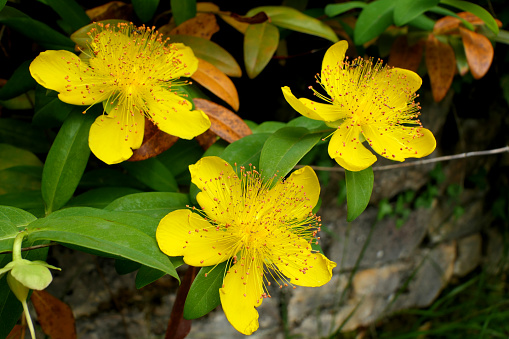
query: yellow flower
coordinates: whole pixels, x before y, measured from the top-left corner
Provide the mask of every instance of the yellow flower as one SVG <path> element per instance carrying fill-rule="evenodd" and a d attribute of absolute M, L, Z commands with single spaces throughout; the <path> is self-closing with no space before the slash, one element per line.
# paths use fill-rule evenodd
<path fill-rule="evenodd" d="M 190 167 L 192 182 L 202 189 L 196 198 L 202 208 L 201 215 L 188 210 L 175 210 L 162 219 L 157 229 L 156 238 L 161 250 L 169 256 L 182 256 L 186 263 L 193 266 L 211 266 L 226 261 L 231 264 L 224 278 L 222 287 L 219 292 L 222 306 L 228 320 L 239 332 L 249 335 L 258 329 L 258 313 L 255 308 L 261 305 L 263 298 L 270 297 L 267 287 L 272 284 L 267 277 L 273 277 L 278 285 L 321 286 L 330 281 L 335 263 L 330 261 L 323 255 L 311 249 L 311 243 L 317 241 L 316 235 L 320 228 L 320 219 L 311 212 L 318 201 L 320 188 L 316 175 L 310 167 L 305 167 L 292 173 L 287 180 L 278 182 L 270 189 L 271 183 L 262 183 L 260 174 L 254 169 L 247 170 L 241 166 L 240 179 L 228 163 L 217 157 L 205 157 Z"/>
<path fill-rule="evenodd" d="M 435 149 L 436 143 L 434 136 L 429 130 L 424 128 L 418 119 L 420 106 L 413 101 L 417 97 L 415 93 L 422 84 L 421 78 L 412 71 L 384 66 L 378 61 L 374 66 L 372 61 L 358 58 L 350 62 L 344 59 L 348 45 L 346 41 L 340 41 L 328 49 L 323 59 L 321 75 L 317 80 L 331 98 L 324 96 L 313 89 L 315 95 L 330 104 L 319 103 L 303 98 L 297 99 L 287 86 L 282 88 L 284 97 L 293 108 L 301 114 L 311 119 L 325 121 L 328 126 L 336 128 L 329 143 L 328 151 L 331 158 L 335 159 L 338 164 L 350 171 L 360 171 L 372 165 L 376 161 L 376 157 L 361 143 L 366 140 L 373 150 L 382 156 L 392 160 L 403 161 L 407 158 L 420 158 L 428 155 Z"/>
<path fill-rule="evenodd" d="M 207 130 L 211 126 L 208 117 L 201 111 L 192 109 L 192 103 L 172 92 L 172 87 L 183 84 L 172 81 L 178 78 L 191 76 L 198 68 L 198 61 L 190 48 L 178 43 L 168 45 L 168 39 L 162 41 L 162 35 L 152 28 L 144 27 L 136 27 L 131 24 L 119 23 L 115 26 L 97 23 L 88 34 L 91 38 L 88 47 L 79 57 L 69 51 L 56 51 L 52 50 L 41 53 L 30 65 L 30 71 L 35 80 L 44 87 L 59 92 L 59 99 L 69 104 L 90 106 L 102 102 L 108 114 L 99 116 L 91 127 L 89 137 L 89 145 L 92 152 L 100 159 L 109 164 L 119 163 L 131 157 L 132 150 L 141 147 L 144 133 L 145 116 L 165 132 L 186 139 L 191 139 Z"/>

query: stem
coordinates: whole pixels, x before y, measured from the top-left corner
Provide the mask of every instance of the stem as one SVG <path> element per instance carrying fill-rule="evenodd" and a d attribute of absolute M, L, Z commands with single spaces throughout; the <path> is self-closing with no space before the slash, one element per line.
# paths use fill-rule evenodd
<path fill-rule="evenodd" d="M 22 303 L 25 315 L 32 339 L 36 339 L 35 334 L 35 332 L 33 324 L 28 308 L 26 300 L 25 299 Z"/>
<path fill-rule="evenodd" d="M 13 245 L 13 261 L 22 260 L 21 252 L 22 242 L 26 234 L 26 231 L 24 231 L 17 234 Z"/>

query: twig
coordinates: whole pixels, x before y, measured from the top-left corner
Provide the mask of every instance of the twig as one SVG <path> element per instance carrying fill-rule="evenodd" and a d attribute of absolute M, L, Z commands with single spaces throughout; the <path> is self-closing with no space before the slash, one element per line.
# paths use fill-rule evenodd
<path fill-rule="evenodd" d="M 58 245 L 58 243 L 56 242 L 52 242 L 47 244 L 38 245 L 22 248 L 21 251 L 26 251 L 38 249 L 53 246 Z M 7 250 L 9 251 L 4 251 L 0 252 L 0 254 L 3 254 L 12 253 L 12 250 Z"/>
<path fill-rule="evenodd" d="M 422 165 L 439 162 L 461 159 L 477 156 L 483 156 L 509 152 L 509 145 L 501 148 L 483 151 L 468 152 L 454 155 L 438 157 L 436 158 L 413 161 L 391 165 L 379 166 L 373 167 L 373 171 L 380 171 L 393 169 L 414 166 Z M 346 171 L 341 167 L 312 166 L 309 166 L 318 171 L 341 172 Z M 297 165 L 296 168 L 300 168 L 305 166 Z"/>

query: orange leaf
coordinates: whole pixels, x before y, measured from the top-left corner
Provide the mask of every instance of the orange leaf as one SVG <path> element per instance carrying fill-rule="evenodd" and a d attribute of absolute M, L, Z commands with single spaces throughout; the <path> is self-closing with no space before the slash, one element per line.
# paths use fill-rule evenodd
<path fill-rule="evenodd" d="M 422 41 L 418 41 L 418 42 L 410 46 L 409 45 L 407 40 L 407 36 L 403 35 L 395 40 L 392 46 L 390 51 L 388 63 L 390 66 L 399 67 L 404 69 L 408 69 L 416 72 L 420 64 L 422 58 L 423 50 Z"/>
<path fill-rule="evenodd" d="M 20 325 L 15 325 L 11 331 L 7 336 L 5 339 L 21 339 L 25 338 L 24 332 L 24 326 Z"/>
<path fill-rule="evenodd" d="M 145 123 L 144 136 L 143 141 L 141 147 L 133 151 L 133 155 L 127 161 L 139 161 L 154 157 L 165 151 L 171 147 L 180 138 L 166 133 L 162 131 L 156 126 L 149 119 L 145 118 Z"/>
<path fill-rule="evenodd" d="M 457 13 L 457 15 L 474 25 L 485 25 L 485 22 L 479 18 L 475 15 L 469 12 L 459 12 L 461 13 Z M 502 27 L 502 24 L 500 20 L 496 19 L 495 18 L 495 22 L 496 22 L 498 27 Z"/>
<path fill-rule="evenodd" d="M 75 320 L 72 311 L 69 306 L 45 291 L 34 290 L 31 297 L 32 303 L 36 311 L 39 324 L 44 332 L 53 339 L 72 339 L 77 337 L 75 326 Z"/>
<path fill-rule="evenodd" d="M 464 28 L 460 26 L 460 31 L 465 50 L 467 60 L 472 74 L 475 79 L 481 79 L 487 72 L 492 62 L 494 54 L 494 50 L 492 45 L 488 38 L 483 35 L 477 33 Z"/>
<path fill-rule="evenodd" d="M 237 90 L 232 81 L 221 71 L 213 65 L 205 60 L 199 59 L 199 64 L 198 69 L 192 76 L 192 78 L 221 99 L 228 103 L 236 112 L 239 108 L 239 100 Z"/>
<path fill-rule="evenodd" d="M 206 13 L 198 13 L 195 17 L 185 21 L 181 24 L 170 31 L 169 35 L 189 35 L 203 38 L 209 40 L 213 34 L 220 30 L 214 14 Z"/>
<path fill-rule="evenodd" d="M 196 8 L 197 12 L 219 12 L 219 6 L 211 2 L 197 2 L 196 4 Z"/>
<path fill-rule="evenodd" d="M 437 35 L 448 33 L 451 33 L 458 28 L 461 22 L 461 20 L 455 17 L 450 16 L 446 16 L 446 17 L 441 18 L 436 21 L 433 29 L 433 33 Z"/>
<path fill-rule="evenodd" d="M 445 96 L 451 85 L 454 75 L 456 67 L 456 64 L 454 52 L 451 46 L 441 42 L 432 34 L 430 34 L 426 42 L 426 56 L 425 58 L 426 64 L 430 78 L 432 91 L 434 99 L 437 102 L 441 101 Z"/>
<path fill-rule="evenodd" d="M 216 134 L 210 129 L 195 137 L 196 140 L 203 149 L 206 150 L 212 146 L 217 140 L 218 139 Z"/>
<path fill-rule="evenodd" d="M 121 1 L 113 1 L 103 5 L 87 10 L 86 13 L 91 20 L 92 21 L 100 21 L 110 19 L 121 19 L 128 20 L 131 18 L 133 11 L 132 4 L 127 4 Z"/>
<path fill-rule="evenodd" d="M 199 98 L 195 98 L 193 101 L 196 108 L 201 110 L 208 115 L 211 122 L 210 130 L 223 139 L 231 143 L 253 133 L 244 121 L 236 114 L 224 107 L 208 100 Z"/>

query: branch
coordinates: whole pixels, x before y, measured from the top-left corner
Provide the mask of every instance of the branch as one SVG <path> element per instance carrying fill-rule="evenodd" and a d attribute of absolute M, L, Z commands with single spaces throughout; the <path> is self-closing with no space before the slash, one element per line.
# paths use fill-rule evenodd
<path fill-rule="evenodd" d="M 415 161 L 409 161 L 392 165 L 378 166 L 373 167 L 373 171 L 381 171 L 394 169 L 406 167 L 423 165 L 432 163 L 441 162 L 460 159 L 477 156 L 483 156 L 509 152 L 509 145 L 501 148 L 483 151 L 468 152 L 454 155 L 438 157 L 436 158 L 419 160 Z M 344 168 L 340 167 L 311 166 L 310 167 L 318 171 L 344 172 Z M 296 168 L 300 168 L 305 166 L 297 165 Z"/>

